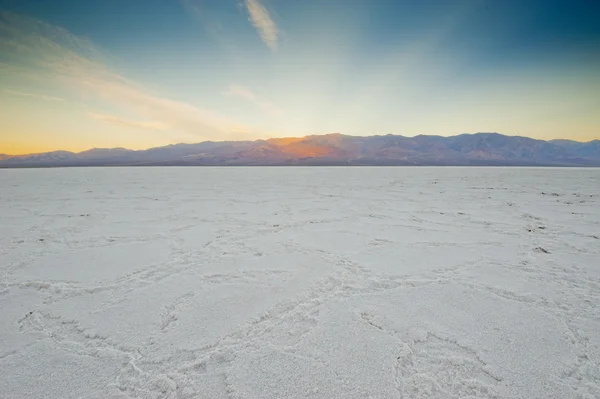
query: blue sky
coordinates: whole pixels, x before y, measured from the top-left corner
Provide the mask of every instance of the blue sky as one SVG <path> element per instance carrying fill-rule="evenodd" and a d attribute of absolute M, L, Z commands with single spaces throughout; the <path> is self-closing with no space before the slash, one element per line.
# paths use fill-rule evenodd
<path fill-rule="evenodd" d="M 406 135 L 429 134 L 447 135 L 488 131 L 547 139 L 565 137 L 584 141 L 600 137 L 600 2 L 589 0 L 561 1 L 543 0 L 408 0 L 123 0 L 85 1 L 63 0 L 1 0 L 0 22 L 0 99 L 2 103 L 0 153 L 19 153 L 59 149 L 81 150 L 94 147 L 144 148 L 172 143 L 293 136 L 336 132 L 359 135 L 395 133 Z"/>

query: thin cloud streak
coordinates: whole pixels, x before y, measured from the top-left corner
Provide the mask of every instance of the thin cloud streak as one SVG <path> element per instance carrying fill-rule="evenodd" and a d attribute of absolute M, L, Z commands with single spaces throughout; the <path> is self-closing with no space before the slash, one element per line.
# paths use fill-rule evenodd
<path fill-rule="evenodd" d="M 87 113 L 91 118 L 105 122 L 111 124 L 123 127 L 140 129 L 156 131 L 163 131 L 168 129 L 169 127 L 161 123 L 155 122 L 148 122 L 132 121 L 115 116 L 95 113 Z"/>
<path fill-rule="evenodd" d="M 283 110 L 278 107 L 274 104 L 268 101 L 261 99 L 252 91 L 248 88 L 244 86 L 233 84 L 232 83 L 224 94 L 228 96 L 237 97 L 245 100 L 251 102 L 267 114 L 275 117 L 280 116 L 284 113 Z"/>
<path fill-rule="evenodd" d="M 8 94 L 23 97 L 33 98 L 46 101 L 62 102 L 67 101 L 63 98 L 40 94 L 24 92 L 15 90 L 8 89 L 4 89 L 3 91 Z"/>
<path fill-rule="evenodd" d="M 210 36 L 225 49 L 229 56 L 236 62 L 241 62 L 241 59 L 237 58 L 237 51 L 238 53 L 237 43 L 230 37 L 226 34 L 226 26 L 219 20 L 218 16 L 211 12 L 211 8 L 207 6 L 203 0 L 180 0 L 180 3 L 185 12 L 192 18 L 197 21 Z"/>
<path fill-rule="evenodd" d="M 226 92 L 226 95 L 238 97 L 249 101 L 256 101 L 257 99 L 256 95 L 249 89 L 243 86 L 232 84 L 231 84 Z"/>
<path fill-rule="evenodd" d="M 176 131 L 207 139 L 224 139 L 241 124 L 211 110 L 200 108 L 188 103 L 161 97 L 136 82 L 124 77 L 107 66 L 106 61 L 108 57 L 94 47 L 92 43 L 76 36 L 61 28 L 50 25 L 38 20 L 9 13 L 0 13 L 0 47 L 11 53 L 12 63 L 2 67 L 24 76 L 33 76 L 53 84 L 57 84 L 87 98 L 91 95 L 100 99 L 112 106 L 116 105 L 124 108 L 125 112 L 136 111 Z"/>
<path fill-rule="evenodd" d="M 257 0 L 246 0 L 245 4 L 250 17 L 250 20 L 255 28 L 256 28 L 259 35 L 263 42 L 272 50 L 276 50 L 278 41 L 279 31 L 268 10 Z"/>

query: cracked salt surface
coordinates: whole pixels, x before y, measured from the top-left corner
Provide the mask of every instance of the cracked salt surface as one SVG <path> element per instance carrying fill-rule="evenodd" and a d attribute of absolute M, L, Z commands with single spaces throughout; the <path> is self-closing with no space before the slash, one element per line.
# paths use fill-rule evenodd
<path fill-rule="evenodd" d="M 0 170 L 0 398 L 167 398 L 600 398 L 600 174 L 599 169 L 459 168 L 87 168 L 83 169 Z"/>

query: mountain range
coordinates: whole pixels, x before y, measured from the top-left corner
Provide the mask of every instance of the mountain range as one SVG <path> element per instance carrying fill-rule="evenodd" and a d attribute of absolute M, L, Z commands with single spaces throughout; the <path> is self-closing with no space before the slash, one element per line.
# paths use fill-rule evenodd
<path fill-rule="evenodd" d="M 410 137 L 389 134 L 363 137 L 337 134 L 313 135 L 300 138 L 276 138 L 264 140 L 242 141 L 205 142 L 194 144 L 177 144 L 137 151 L 121 148 L 101 149 L 97 148 L 77 153 L 62 151 L 23 155 L 10 155 L 0 154 L 0 168 L 25 167 L 110 166 L 197 166 L 323 165 L 355 165 L 376 166 L 391 165 L 500 166 L 600 166 L 600 140 L 581 142 L 566 140 L 554 140 L 546 141 L 523 137 L 489 133 L 464 134 L 448 137 L 425 135 Z"/>

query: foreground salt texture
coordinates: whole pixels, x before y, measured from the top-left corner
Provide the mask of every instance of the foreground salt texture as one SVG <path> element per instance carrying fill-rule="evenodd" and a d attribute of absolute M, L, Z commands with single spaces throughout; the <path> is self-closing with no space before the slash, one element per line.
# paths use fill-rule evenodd
<path fill-rule="evenodd" d="M 600 390 L 600 169 L 440 168 L 93 168 L 41 170 L 1 170 L 0 177 L 0 394 L 2 398 L 380 398 L 599 398 Z"/>

